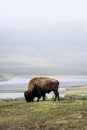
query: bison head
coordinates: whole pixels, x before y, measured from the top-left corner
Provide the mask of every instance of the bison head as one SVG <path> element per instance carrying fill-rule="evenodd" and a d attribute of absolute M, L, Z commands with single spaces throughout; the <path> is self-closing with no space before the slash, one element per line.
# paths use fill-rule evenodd
<path fill-rule="evenodd" d="M 27 91 L 25 91 L 24 94 L 25 100 L 28 102 L 32 102 L 33 100 L 32 93 L 31 93 Z"/>

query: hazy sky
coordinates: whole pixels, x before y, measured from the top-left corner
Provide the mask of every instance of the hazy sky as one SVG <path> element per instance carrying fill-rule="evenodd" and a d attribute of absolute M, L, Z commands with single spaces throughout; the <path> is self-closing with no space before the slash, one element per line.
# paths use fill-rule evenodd
<path fill-rule="evenodd" d="M 63 70 L 68 70 L 68 67 L 72 75 L 72 71 L 79 72 L 79 71 L 83 74 L 87 74 L 87 0 L 0 0 L 0 69 L 2 68 L 18 66 L 29 67 L 55 67 L 62 71 Z"/>

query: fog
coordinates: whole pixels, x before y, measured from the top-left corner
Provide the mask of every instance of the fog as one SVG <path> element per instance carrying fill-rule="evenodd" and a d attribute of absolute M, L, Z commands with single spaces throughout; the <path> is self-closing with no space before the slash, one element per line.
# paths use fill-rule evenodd
<path fill-rule="evenodd" d="M 85 6 L 87 2 L 84 0 L 83 1 L 79 0 L 74 0 L 72 1 L 66 0 L 66 2 L 63 0 L 61 2 L 56 0 L 54 2 L 50 0 L 44 1 L 37 0 L 37 2 L 34 0 L 33 2 L 26 0 L 27 1 L 21 0 L 15 1 L 7 0 L 9 1 L 3 0 L 0 4 L 0 59 L 0 69 L 1 73 L 9 73 L 15 70 L 15 72 L 19 70 L 25 74 L 30 72 L 31 70 L 31 73 L 37 73 L 42 74 L 43 70 L 47 75 L 49 72 L 53 74 L 53 72 L 59 74 L 87 74 L 87 25 L 86 6 Z"/>

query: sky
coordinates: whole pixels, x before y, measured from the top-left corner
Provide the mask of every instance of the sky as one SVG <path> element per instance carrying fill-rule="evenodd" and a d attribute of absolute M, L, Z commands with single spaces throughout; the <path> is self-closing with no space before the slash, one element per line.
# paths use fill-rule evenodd
<path fill-rule="evenodd" d="M 31 0 L 0 0 L 0 70 L 3 70 L 7 68 L 12 68 L 16 67 L 28 68 L 32 67 L 33 68 L 51 68 L 50 70 L 54 71 L 55 69 L 57 70 L 57 74 L 67 74 L 67 70 L 72 76 L 73 72 L 75 74 L 87 74 L 87 9 L 86 4 L 87 6 L 87 1 L 85 0 Z"/>

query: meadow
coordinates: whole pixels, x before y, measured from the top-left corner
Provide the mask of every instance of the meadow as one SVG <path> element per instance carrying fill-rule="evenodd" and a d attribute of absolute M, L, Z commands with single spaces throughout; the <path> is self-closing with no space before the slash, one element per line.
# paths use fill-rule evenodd
<path fill-rule="evenodd" d="M 6 99 L 0 100 L 0 130 L 86 130 L 87 128 L 87 95 L 82 96 L 78 95 L 67 95 L 59 101 L 53 101 L 53 99 L 51 99 L 49 100 L 36 102 L 36 101 L 29 103 L 28 103 L 23 99 L 25 98 L 11 99 Z"/>

